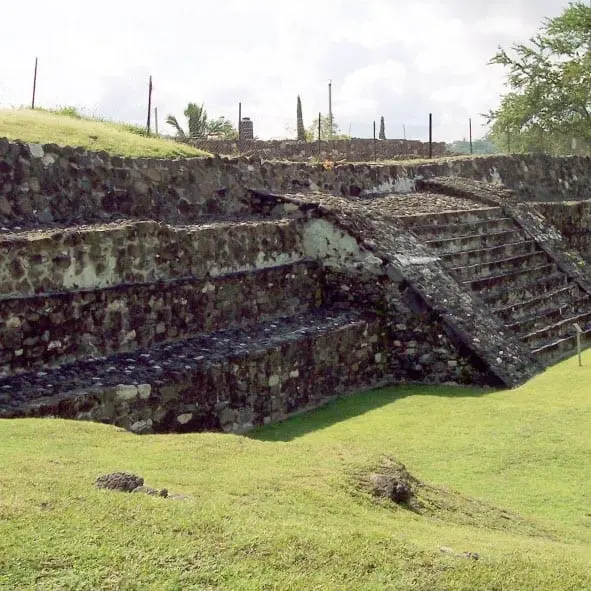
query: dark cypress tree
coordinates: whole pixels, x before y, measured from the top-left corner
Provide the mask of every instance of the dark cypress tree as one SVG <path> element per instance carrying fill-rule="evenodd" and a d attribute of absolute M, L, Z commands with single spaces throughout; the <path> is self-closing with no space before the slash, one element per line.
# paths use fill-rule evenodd
<path fill-rule="evenodd" d="M 297 101 L 297 139 L 300 141 L 306 141 L 302 110 L 302 106 L 300 97 L 298 94 Z"/>
<path fill-rule="evenodd" d="M 381 116 L 380 127 L 379 134 L 379 138 L 380 140 L 384 140 L 386 139 L 385 130 L 385 123 L 384 118 L 385 117 Z"/>

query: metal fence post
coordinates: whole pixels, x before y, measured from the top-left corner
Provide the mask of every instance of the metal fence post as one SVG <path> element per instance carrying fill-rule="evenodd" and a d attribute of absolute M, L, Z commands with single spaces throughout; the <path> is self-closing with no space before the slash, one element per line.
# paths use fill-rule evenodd
<path fill-rule="evenodd" d="M 432 113 L 429 113 L 429 159 L 433 158 L 432 157 Z"/>

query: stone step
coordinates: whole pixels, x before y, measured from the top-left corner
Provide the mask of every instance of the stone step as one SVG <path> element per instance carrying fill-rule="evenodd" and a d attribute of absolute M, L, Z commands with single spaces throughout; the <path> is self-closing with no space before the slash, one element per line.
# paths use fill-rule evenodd
<path fill-rule="evenodd" d="M 478 234 L 465 236 L 442 238 L 426 240 L 425 243 L 432 249 L 436 251 L 440 254 L 455 253 L 466 251 L 482 249 L 521 243 L 526 240 L 525 232 L 514 229 L 484 234 Z"/>
<path fill-rule="evenodd" d="M 563 273 L 555 271 L 550 272 L 532 273 L 531 278 L 525 284 L 519 285 L 513 285 L 510 290 L 506 289 L 501 281 L 498 285 L 480 286 L 481 294 L 485 301 L 496 310 L 521 305 L 531 301 L 535 307 L 534 299 L 540 298 L 571 286 L 568 277 Z"/>
<path fill-rule="evenodd" d="M 591 300 L 588 295 L 582 297 L 565 301 L 558 306 L 553 308 L 548 308 L 533 315 L 516 320 L 506 326 L 515 333 L 524 335 L 535 332 L 564 319 L 582 314 L 591 309 Z"/>
<path fill-rule="evenodd" d="M 0 235 L 0 260 L 5 262 L 0 268 L 0 295 L 17 294 L 28 295 L 66 290 L 102 288 L 128 282 L 143 282 L 181 278 L 190 276 L 203 277 L 244 270 L 264 268 L 298 261 L 303 258 L 300 223 L 289 218 L 266 220 L 228 220 L 183 226 L 173 226 L 153 221 L 135 221 L 13 233 Z"/>
<path fill-rule="evenodd" d="M 540 294 L 529 298 L 526 294 L 525 289 L 521 290 L 521 294 L 512 294 L 516 296 L 522 295 L 522 299 L 518 301 L 513 300 L 513 304 L 503 305 L 494 309 L 494 313 L 505 322 L 517 322 L 522 319 L 533 317 L 546 311 L 562 307 L 572 301 L 581 298 L 586 299 L 587 297 L 575 283 L 564 284 L 565 275 L 561 275 L 555 279 L 559 282 L 560 286 L 553 290 L 547 281 L 543 287 L 545 290 L 541 293 L 538 292 L 542 287 L 532 288 L 528 293 L 537 292 Z"/>
<path fill-rule="evenodd" d="M 506 243 L 498 246 L 453 252 L 441 254 L 440 257 L 446 267 L 460 267 L 497 261 L 535 252 L 536 246 L 535 241 L 520 241 L 522 242 Z"/>
<path fill-rule="evenodd" d="M 483 220 L 475 222 L 454 224 L 437 224 L 421 226 L 414 226 L 409 229 L 417 235 L 426 240 L 437 238 L 461 237 L 479 235 L 486 235 L 503 231 L 520 230 L 512 218 L 499 218 L 497 219 Z"/>
<path fill-rule="evenodd" d="M 400 216 L 400 220 L 408 227 L 442 225 L 472 223 L 487 220 L 502 218 L 504 215 L 501 207 L 483 207 L 476 209 L 445 211 L 434 213 L 428 213 Z"/>
<path fill-rule="evenodd" d="M 575 333 L 539 344 L 532 350 L 533 355 L 541 361 L 547 366 L 557 362 L 576 353 L 577 338 Z M 588 347 L 591 342 L 591 326 L 586 327 L 582 327 L 584 332 L 581 336 L 581 345 L 582 349 Z"/>
<path fill-rule="evenodd" d="M 519 270 L 523 272 L 531 268 L 535 268 L 547 263 L 550 259 L 544 251 L 539 251 L 499 260 L 459 267 L 453 267 L 448 269 L 450 273 L 460 281 L 481 279 L 496 275 L 504 271 Z"/>
<path fill-rule="evenodd" d="M 570 336 L 576 335 L 575 323 L 579 324 L 580 327 L 586 329 L 591 323 L 591 311 L 587 310 L 586 312 L 567 318 L 565 318 L 555 323 L 536 330 L 520 337 L 521 341 L 529 346 L 534 350 L 538 349 L 545 343 L 552 342 Z"/>
<path fill-rule="evenodd" d="M 320 266 L 313 260 L 254 271 L 233 273 L 203 279 L 191 278 L 165 282 L 135 283 L 101 289 L 0 299 L 0 374 L 38 367 L 44 367 L 92 356 L 99 356 L 151 346 L 155 343 L 185 338 L 202 333 L 209 333 L 230 327 L 247 326 L 277 317 L 298 314 L 323 304 L 324 290 Z"/>
<path fill-rule="evenodd" d="M 510 290 L 516 290 L 525 286 L 533 283 L 543 277 L 557 273 L 557 266 L 554 262 L 521 270 L 515 270 L 507 272 L 495 274 L 471 280 L 462 281 L 461 284 L 475 292 L 480 292 L 489 301 L 493 300 L 496 304 L 503 291 Z M 566 275 L 563 281 L 567 281 Z"/>
<path fill-rule="evenodd" d="M 108 422 L 139 432 L 152 432 L 214 430 L 238 431 L 284 417 L 294 411 L 316 406 L 347 391 L 378 383 L 386 375 L 388 363 L 383 351 L 387 349 L 387 332 L 377 317 L 359 312 L 318 309 L 304 314 L 255 325 L 247 329 L 234 329 L 125 354 L 67 364 L 55 369 L 0 378 L 0 417 L 35 416 L 49 415 Z"/>

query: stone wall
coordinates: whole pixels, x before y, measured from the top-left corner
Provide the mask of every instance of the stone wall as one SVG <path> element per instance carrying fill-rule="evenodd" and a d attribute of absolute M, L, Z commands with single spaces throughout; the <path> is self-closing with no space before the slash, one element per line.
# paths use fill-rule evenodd
<path fill-rule="evenodd" d="M 22 298 L 0 299 L 0 375 L 23 369 L 39 368 L 69 362 L 91 356 L 102 356 L 120 352 L 129 352 L 158 343 L 214 332 L 224 328 L 234 328 L 306 311 L 323 303 L 323 283 L 318 265 L 311 261 L 287 267 L 279 266 L 256 273 L 232 273 L 216 280 L 193 278 L 169 282 L 127 284 L 101 290 L 74 291 Z"/>
<path fill-rule="evenodd" d="M 187 349 L 179 344 L 167 345 L 163 354 L 151 350 L 141 361 L 146 367 L 135 368 L 135 374 L 144 380 L 131 385 L 126 379 L 124 366 L 113 360 L 112 372 L 100 373 L 101 363 L 74 364 L 56 376 L 43 372 L 25 381 L 16 376 L 10 382 L 13 389 L 10 401 L 27 397 L 33 387 L 42 388 L 46 395 L 28 407 L 22 404 L 14 413 L 4 411 L 3 416 L 55 416 L 102 421 L 118 425 L 138 433 L 151 432 L 218 430 L 241 432 L 323 404 L 337 396 L 369 387 L 409 381 L 453 382 L 471 384 L 488 383 L 488 375 L 475 370 L 470 361 L 459 354 L 446 338 L 444 332 L 402 314 L 392 328 L 376 315 L 351 313 L 328 330 L 320 330 L 315 323 L 297 326 L 298 339 L 287 339 L 274 343 L 271 337 L 267 346 L 246 348 L 239 345 L 239 338 L 219 338 L 206 356 L 192 358 L 190 366 L 186 365 Z M 99 380 L 97 386 L 66 391 L 72 383 L 88 384 L 92 378 Z M 0 408 L 6 394 L 0 378 Z M 251 339 L 257 332 L 251 329 L 248 333 Z"/>
<path fill-rule="evenodd" d="M 536 203 L 534 207 L 553 225 L 558 229 L 569 244 L 571 248 L 580 252 L 587 262 L 591 264 L 591 201 L 584 201 L 580 202 L 558 202 Z"/>
<path fill-rule="evenodd" d="M 523 344 L 502 332 L 502 324 L 467 295 L 418 239 L 406 231 L 386 199 L 361 199 L 383 192 L 408 193 L 426 179 L 461 176 L 489 182 L 480 193 L 465 189 L 472 197 L 493 200 L 501 180 L 518 192 L 509 205 L 518 217 L 519 199 L 584 198 L 590 188 L 588 158 L 497 157 L 442 161 L 416 166 L 329 166 L 213 158 L 170 161 L 124 159 L 53 146 L 23 145 L 0 141 L 0 252 L 5 262 L 0 272 L 0 416 L 29 416 L 47 414 L 112 422 L 137 432 L 211 429 L 241 431 L 326 402 L 338 394 L 383 384 L 411 381 L 517 385 L 539 371 Z M 314 195 L 303 189 L 322 190 L 330 194 Z"/>
<path fill-rule="evenodd" d="M 502 182 L 519 193 L 523 199 L 537 201 L 580 200 L 590 197 L 591 159 L 580 157 L 557 158 L 541 155 L 480 157 L 439 161 L 411 166 L 352 164 L 329 167 L 299 163 L 273 163 L 252 159 L 199 158 L 170 161 L 154 159 L 126 159 L 78 149 L 22 144 L 0 140 L 0 229 L 58 224 L 77 224 L 127 218 L 154 219 L 179 224 L 214 216 L 247 214 L 251 210 L 246 188 L 264 189 L 280 193 L 309 189 L 345 196 L 361 196 L 384 192 L 408 192 L 414 190 L 416 179 L 452 176 L 490 182 Z"/>
<path fill-rule="evenodd" d="M 292 140 L 275 140 L 271 141 L 251 140 L 236 141 L 224 140 L 194 140 L 190 143 L 195 147 L 214 154 L 234 156 L 244 154 L 254 155 L 264 160 L 276 160 L 307 161 L 314 158 L 336 162 L 344 160 L 350 162 L 371 162 L 376 160 L 400 160 L 412 158 L 427 158 L 429 154 L 429 143 L 411 140 L 378 140 L 358 138 L 320 141 L 320 147 L 317 141 L 307 142 Z M 440 157 L 446 155 L 446 142 L 433 142 L 432 147 L 432 157 Z"/>
<path fill-rule="evenodd" d="M 259 269 L 301 260 L 303 253 L 300 232 L 295 220 L 258 221 L 206 224 L 195 227 L 174 227 L 151 221 L 116 223 L 78 228 L 64 228 L 0 234 L 0 292 L 4 297 L 11 294 L 28 295 L 75 289 L 89 289 L 114 286 L 124 283 L 157 281 L 187 277 L 201 278 L 212 277 L 225 273 Z"/>

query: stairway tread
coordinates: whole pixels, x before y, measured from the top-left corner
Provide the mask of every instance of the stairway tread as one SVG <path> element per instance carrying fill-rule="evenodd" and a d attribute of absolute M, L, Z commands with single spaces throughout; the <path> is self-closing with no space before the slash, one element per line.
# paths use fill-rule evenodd
<path fill-rule="evenodd" d="M 553 308 L 548 308 L 538 313 L 523 317 L 509 324 L 504 325 L 508 328 L 513 329 L 522 325 L 530 323 L 538 319 L 558 313 L 560 313 L 565 308 L 570 308 L 590 301 L 589 295 L 586 295 L 581 297 L 570 299 L 560 306 L 557 306 Z"/>
<path fill-rule="evenodd" d="M 544 251 L 535 251 L 535 252 L 519 255 L 509 257 L 492 261 L 488 261 L 469 265 L 462 265 L 454 267 L 449 267 L 448 270 L 452 273 L 457 273 L 471 269 L 477 269 L 484 266 L 497 266 L 505 264 L 519 263 L 521 261 L 527 261 L 527 259 L 544 258 L 549 261 L 551 260 Z M 495 274 L 488 274 L 490 275 L 474 276 L 473 279 L 486 278 Z M 523 272 L 534 267 L 523 267 L 518 271 Z"/>
<path fill-rule="evenodd" d="M 486 254 L 502 250 L 509 246 L 512 247 L 536 245 L 533 240 L 519 240 L 521 241 L 510 242 L 500 245 L 473 249 L 461 250 L 454 252 L 448 252 L 438 255 L 443 259 L 450 259 L 461 255 L 469 257 L 472 255 Z M 493 262 L 501 259 L 491 259 L 490 262 Z M 535 252 L 541 252 L 536 250 Z"/>
<path fill-rule="evenodd" d="M 477 239 L 482 239 L 487 237 L 504 236 L 508 234 L 519 234 L 523 235 L 523 231 L 519 229 L 512 229 L 510 230 L 506 230 L 484 234 L 468 234 L 457 236 L 434 238 L 429 239 L 424 242 L 428 245 L 434 243 L 449 242 L 458 240 Z M 503 244 L 511 244 L 525 241 L 522 237 L 520 240 L 504 242 Z"/>
<path fill-rule="evenodd" d="M 517 277 L 527 272 L 536 272 L 543 273 L 551 268 L 556 268 L 555 263 L 548 263 L 546 264 L 518 270 L 514 270 L 501 273 L 495 273 L 477 278 L 462 281 L 461 284 L 465 285 L 469 285 L 473 283 L 483 282 L 496 279 L 513 277 L 513 276 Z M 553 275 L 556 273 L 548 273 Z"/>
<path fill-rule="evenodd" d="M 567 285 L 543 293 L 539 295 L 522 300 L 512 304 L 496 307 L 493 308 L 494 313 L 500 315 L 506 312 L 513 312 L 515 308 L 522 307 L 526 305 L 535 303 L 550 299 L 555 296 L 559 295 L 563 293 L 567 293 L 579 287 L 574 283 L 568 283 Z M 523 286 L 523 290 L 549 283 L 555 279 L 563 279 L 564 275 L 562 273 L 558 273 L 551 276 L 544 277 L 540 280 Z"/>
<path fill-rule="evenodd" d="M 499 217 L 501 218 L 485 219 L 476 221 L 457 223 L 416 225 L 410 227 L 411 231 L 416 232 L 421 234 L 433 231 L 444 229 L 453 234 L 457 233 L 456 237 L 461 237 L 471 235 L 469 234 L 462 234 L 459 232 L 467 230 L 473 227 L 485 227 L 488 225 L 493 225 L 506 224 L 512 228 L 518 230 L 520 229 L 515 223 L 513 219 L 509 217 Z"/>
<path fill-rule="evenodd" d="M 518 289 L 511 292 L 514 295 L 519 292 L 527 292 L 536 291 L 545 286 L 552 286 L 551 288 L 558 286 L 556 290 L 552 291 L 546 290 L 538 296 L 533 296 L 536 298 L 550 297 L 551 294 L 566 288 L 572 289 L 573 283 L 568 283 L 568 278 L 563 272 L 555 271 L 535 280 L 525 284 Z M 514 307 L 523 306 L 534 299 L 527 295 L 521 299 L 517 299 L 514 303 L 501 306 L 494 307 L 494 303 L 499 300 L 499 297 L 508 293 L 504 289 L 500 294 L 495 292 L 486 293 L 482 294 L 485 301 L 489 304 L 493 304 L 494 312 L 500 312 Z"/>
<path fill-rule="evenodd" d="M 556 329 L 560 329 L 569 325 L 573 325 L 575 323 L 582 324 L 586 324 L 583 320 L 591 322 L 591 311 L 587 311 L 587 312 L 575 315 L 549 325 L 526 334 L 520 337 L 523 341 L 532 339 L 541 336 L 550 331 Z"/>
<path fill-rule="evenodd" d="M 494 220 L 504 217 L 502 208 L 498 207 L 482 206 L 463 209 L 448 209 L 435 212 L 424 212 L 397 216 L 399 219 L 409 226 L 420 225 L 415 223 L 423 220 L 436 219 L 444 220 L 445 219 L 456 218 L 460 219 L 470 215 L 479 218 L 479 221 Z"/>
<path fill-rule="evenodd" d="M 560 347 L 570 342 L 574 346 L 576 342 L 576 334 L 566 336 L 562 336 L 558 338 L 549 340 L 537 345 L 534 349 L 531 350 L 532 354 L 536 356 L 540 356 L 547 352 Z M 591 326 L 586 326 L 583 330 L 582 336 L 585 338 L 591 335 Z"/>

